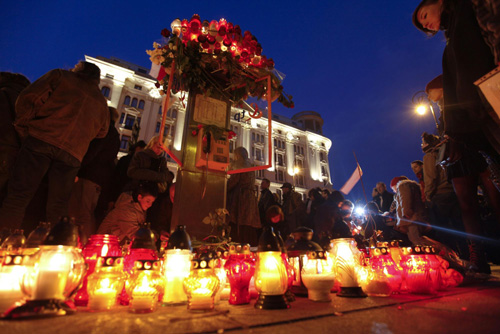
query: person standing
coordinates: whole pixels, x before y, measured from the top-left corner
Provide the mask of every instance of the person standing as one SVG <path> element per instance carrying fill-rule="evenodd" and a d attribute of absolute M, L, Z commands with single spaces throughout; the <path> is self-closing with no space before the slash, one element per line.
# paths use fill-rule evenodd
<path fill-rule="evenodd" d="M 286 182 L 282 186 L 281 188 L 283 192 L 283 203 L 282 207 L 285 217 L 285 221 L 288 226 L 289 231 L 293 233 L 295 229 L 301 226 L 304 226 L 306 218 L 306 209 L 305 204 L 302 200 L 301 195 L 295 191 L 290 183 Z"/>
<path fill-rule="evenodd" d="M 447 174 L 452 183 L 461 208 L 464 225 L 469 237 L 469 245 L 471 272 L 489 274 L 491 271 L 486 259 L 483 246 L 478 238 L 482 234 L 477 193 L 478 182 L 481 180 L 500 227 L 500 193 L 491 181 L 487 164 L 480 152 L 486 153 L 498 164 L 500 160 L 500 141 L 498 137 L 500 127 L 488 114 L 474 82 L 495 68 L 499 62 L 490 48 L 500 40 L 500 34 L 491 34 L 479 25 L 478 21 L 485 22 L 478 7 L 474 8 L 470 0 L 423 0 L 417 7 L 412 16 L 414 26 L 428 35 L 434 35 L 440 30 L 444 31 L 447 42 L 443 56 L 444 133 L 449 139 L 447 157 L 445 161 L 447 165 Z M 497 12 L 488 23 L 490 27 L 499 26 L 500 18 Z M 491 41 L 489 37 L 495 38 L 496 42 Z"/>
<path fill-rule="evenodd" d="M 57 222 L 59 217 L 68 215 L 68 202 L 79 167 L 91 141 L 95 138 L 102 138 L 107 134 L 109 123 L 109 113 L 106 100 L 99 89 L 100 69 L 92 63 L 81 61 L 70 71 L 59 69 L 52 70 L 23 90 L 16 102 L 16 120 L 14 125 L 23 142 L 9 180 L 8 193 L 0 210 L 0 229 L 19 228 L 22 222 L 26 208 L 44 176 L 48 175 L 48 195 L 46 209 L 47 221 Z"/>
<path fill-rule="evenodd" d="M 242 243 L 247 243 L 254 246 L 258 243 L 257 229 L 261 228 L 256 192 L 254 187 L 255 183 L 255 173 L 251 171 L 249 172 L 232 174 L 227 182 L 227 206 L 230 216 L 231 226 L 231 236 L 234 241 Z M 250 168 L 252 164 L 248 157 L 248 152 L 244 147 L 239 147 L 234 150 L 234 161 L 231 167 L 233 170 L 237 169 Z"/>
<path fill-rule="evenodd" d="M 15 102 L 21 91 L 31 83 L 24 75 L 6 72 L 0 72 L 0 119 L 2 120 L 0 123 L 0 205 L 7 192 L 7 183 L 10 171 L 14 163 L 20 147 L 20 141 L 13 125 L 15 118 Z"/>
<path fill-rule="evenodd" d="M 119 134 L 115 127 L 115 123 L 118 118 L 118 114 L 115 108 L 109 106 L 109 111 L 110 123 L 107 135 L 103 138 L 95 139 L 90 143 L 89 148 L 82 161 L 81 167 L 78 172 L 78 181 L 74 184 L 73 189 L 69 203 L 69 212 L 70 216 L 74 217 L 83 238 L 82 242 L 85 244 L 86 238 L 95 233 L 97 229 L 95 214 L 95 210 L 103 189 L 109 190 L 115 166 L 114 162 L 118 153 L 120 146 L 120 141 Z"/>
<path fill-rule="evenodd" d="M 394 195 L 388 192 L 386 186 L 384 182 L 378 182 L 372 192 L 372 198 L 382 212 L 386 212 L 390 211 L 391 205 L 394 199 Z"/>
<path fill-rule="evenodd" d="M 265 178 L 263 178 L 260 185 L 261 192 L 258 204 L 260 220 L 262 226 L 265 226 L 267 221 L 266 217 L 266 213 L 268 209 L 272 206 L 276 204 L 275 199 L 273 195 L 269 189 L 270 185 L 270 180 Z"/>

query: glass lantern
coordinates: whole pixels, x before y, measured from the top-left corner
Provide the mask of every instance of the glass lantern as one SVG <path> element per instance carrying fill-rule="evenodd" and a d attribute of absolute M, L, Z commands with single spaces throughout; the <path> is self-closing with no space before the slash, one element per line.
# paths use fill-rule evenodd
<path fill-rule="evenodd" d="M 401 286 L 402 280 L 402 272 L 399 265 L 394 261 L 391 255 L 390 249 L 386 247 L 374 247 L 370 249 L 370 264 L 371 270 L 380 275 L 386 276 L 389 283 L 393 292 L 399 291 Z"/>
<path fill-rule="evenodd" d="M 184 278 L 183 287 L 188 299 L 188 309 L 192 311 L 209 311 L 214 309 L 215 301 L 215 295 L 219 289 L 220 283 L 219 279 L 214 271 L 215 261 L 211 256 L 211 253 L 203 254 L 200 258 L 192 259 L 192 264 L 191 271 L 188 277 Z"/>
<path fill-rule="evenodd" d="M 190 275 L 192 252 L 190 237 L 185 230 L 185 225 L 178 225 L 176 229 L 171 236 L 164 257 L 164 263 L 163 272 L 165 279 L 165 291 L 163 297 L 163 305 L 175 305 L 182 304 L 187 302 L 187 297 L 183 288 L 183 280 Z"/>
<path fill-rule="evenodd" d="M 255 273 L 255 286 L 260 295 L 255 304 L 255 308 L 262 309 L 285 309 L 290 308 L 290 304 L 286 299 L 284 295 L 288 287 L 288 277 L 286 267 L 281 256 L 281 249 L 278 241 L 272 227 L 266 225 L 259 240 Z"/>
<path fill-rule="evenodd" d="M 335 281 L 335 277 L 332 271 L 328 268 L 328 264 L 325 251 L 321 250 L 322 251 L 308 251 L 302 265 L 301 279 L 308 291 L 308 298 L 313 301 L 322 302 L 327 302 L 331 301 L 331 295 L 330 293 Z"/>
<path fill-rule="evenodd" d="M 333 267 L 336 278 L 340 284 L 340 288 L 337 293 L 337 296 L 344 297 L 358 298 L 367 296 L 362 289 L 359 280 L 359 272 L 361 269 L 361 265 L 360 261 L 361 257 L 361 253 L 356 246 L 354 238 L 340 238 L 338 239 L 333 239 L 331 245 L 331 253 L 333 260 Z"/>
<path fill-rule="evenodd" d="M 229 304 L 235 305 L 248 304 L 251 298 L 249 291 L 249 287 L 250 281 L 254 274 L 255 268 L 255 260 L 251 254 L 249 244 L 243 245 L 231 245 L 229 251 L 229 257 L 224 266 L 230 286 Z"/>
<path fill-rule="evenodd" d="M 133 274 L 128 279 L 126 283 L 126 288 L 127 292 L 130 297 L 129 310 L 134 313 L 147 313 L 155 311 L 161 294 L 163 294 L 165 282 L 164 278 L 160 272 L 161 266 L 159 261 L 140 260 L 135 263 Z"/>
<path fill-rule="evenodd" d="M 434 248 L 430 246 L 412 246 L 410 247 L 403 247 L 402 249 L 403 257 L 402 255 L 401 265 L 403 269 L 403 280 L 406 288 L 409 293 L 422 294 L 436 294 L 440 286 L 440 283 L 438 279 L 438 270 L 432 260 L 428 255 L 435 254 Z"/>
<path fill-rule="evenodd" d="M 9 311 L 7 317 L 14 318 L 65 315 L 75 313 L 76 309 L 72 302 L 65 302 L 74 295 L 80 286 L 86 269 L 81 250 L 77 248 L 78 244 L 78 229 L 74 222 L 67 217 L 63 217 L 52 229 L 45 240 L 43 245 L 25 251 L 33 254 L 26 259 L 26 272 L 21 282 L 21 288 L 27 299 L 26 303 Z"/>
<path fill-rule="evenodd" d="M 292 302 L 296 300 L 295 296 L 292 292 L 293 282 L 294 284 L 295 275 L 293 266 L 289 263 L 285 244 L 279 231 L 276 231 L 275 233 L 282 251 L 281 255 L 286 267 L 288 279 L 288 287 L 285 296 L 288 302 Z"/>
<path fill-rule="evenodd" d="M 158 260 L 158 253 L 156 248 L 154 235 L 150 228 L 150 223 L 143 223 L 133 237 L 128 252 L 124 256 L 124 271 L 129 275 L 131 275 L 136 261 L 143 260 Z M 119 298 L 120 305 L 128 305 L 130 297 L 128 295 L 125 289 L 123 289 Z"/>
<path fill-rule="evenodd" d="M 105 257 L 109 256 L 114 257 L 121 257 L 122 253 L 118 238 L 116 235 L 100 234 L 98 235 L 91 235 L 87 243 L 84 247 L 82 251 L 87 267 L 86 273 L 84 277 L 82 287 L 80 288 L 75 296 L 75 305 L 80 306 L 88 306 L 88 295 L 87 288 L 88 278 L 95 270 L 98 257 Z"/>
<path fill-rule="evenodd" d="M 111 309 L 112 307 L 116 305 L 118 295 L 122 290 L 124 286 L 126 275 L 123 271 L 123 257 L 115 257 L 110 256 L 106 257 L 99 257 L 97 261 L 95 271 L 88 278 L 87 288 L 88 294 L 88 309 L 92 311 L 102 311 Z"/>
<path fill-rule="evenodd" d="M 308 295 L 308 290 L 302 281 L 302 271 L 304 264 L 307 260 L 307 253 L 311 251 L 324 254 L 323 250 L 320 245 L 312 241 L 313 230 L 305 227 L 299 227 L 293 234 L 295 241 L 295 243 L 290 246 L 287 251 L 288 256 L 288 260 L 294 271 L 294 279 L 292 287 L 292 292 L 297 295 L 306 296 Z"/>
<path fill-rule="evenodd" d="M 24 295 L 21 289 L 20 283 L 26 271 L 26 267 L 24 265 L 24 256 L 20 254 L 14 255 L 6 254 L 1 264 L 0 271 L 0 317 L 8 313 L 9 308 L 10 309 L 23 299 Z"/>

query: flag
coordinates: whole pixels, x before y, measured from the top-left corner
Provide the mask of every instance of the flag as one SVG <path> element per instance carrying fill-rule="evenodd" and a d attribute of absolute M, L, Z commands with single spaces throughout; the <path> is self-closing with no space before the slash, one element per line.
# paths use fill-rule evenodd
<path fill-rule="evenodd" d="M 153 77 L 160 81 L 165 77 L 166 73 L 164 67 L 159 64 L 156 64 L 152 63 L 150 72 L 149 74 Z"/>
<path fill-rule="evenodd" d="M 361 167 L 360 167 L 358 163 L 357 166 L 355 170 L 352 174 L 348 181 L 344 184 L 340 190 L 343 194 L 347 195 L 361 178 L 363 174 Z"/>

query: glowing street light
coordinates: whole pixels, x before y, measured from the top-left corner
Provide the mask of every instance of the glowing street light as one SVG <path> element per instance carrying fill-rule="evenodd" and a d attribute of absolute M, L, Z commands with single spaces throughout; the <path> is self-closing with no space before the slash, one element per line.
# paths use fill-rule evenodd
<path fill-rule="evenodd" d="M 424 115 L 427 111 L 427 106 L 428 106 L 433 116 L 435 122 L 436 128 L 437 129 L 439 129 L 438 121 L 435 114 L 431 101 L 429 100 L 427 95 L 425 91 L 418 91 L 413 95 L 412 100 L 412 104 L 416 105 L 415 109 L 416 113 L 420 115 Z"/>

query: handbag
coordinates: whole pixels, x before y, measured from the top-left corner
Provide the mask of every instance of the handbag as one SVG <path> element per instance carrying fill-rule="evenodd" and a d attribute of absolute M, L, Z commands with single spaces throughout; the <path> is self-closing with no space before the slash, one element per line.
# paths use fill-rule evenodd
<path fill-rule="evenodd" d="M 479 88 L 480 94 L 488 103 L 486 103 L 486 110 L 488 114 L 496 123 L 500 125 L 500 67 L 497 67 L 473 83 Z"/>

